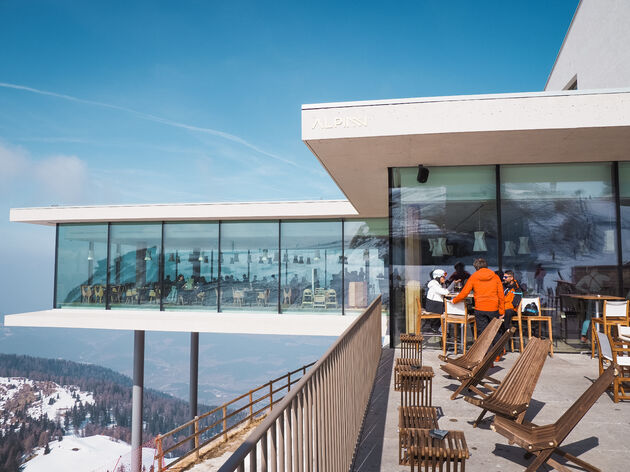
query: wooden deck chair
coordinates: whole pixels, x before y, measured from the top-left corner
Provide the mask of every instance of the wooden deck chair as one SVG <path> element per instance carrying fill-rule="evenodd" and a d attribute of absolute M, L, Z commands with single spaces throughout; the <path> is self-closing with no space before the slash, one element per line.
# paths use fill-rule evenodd
<path fill-rule="evenodd" d="M 591 354 L 591 358 L 594 358 L 596 346 L 596 337 L 597 325 L 603 325 L 604 329 L 604 333 L 609 333 L 611 326 L 615 325 L 630 326 L 629 307 L 630 301 L 626 300 L 604 300 L 603 307 L 602 317 L 593 317 L 591 320 L 591 346 L 592 350 Z"/>
<path fill-rule="evenodd" d="M 440 321 L 442 325 L 442 313 L 434 313 L 428 312 L 423 309 L 421 305 L 421 301 L 420 297 L 416 297 L 416 304 L 417 310 L 415 330 L 415 334 L 422 334 L 422 322 L 425 320 L 436 319 Z"/>
<path fill-rule="evenodd" d="M 488 411 L 492 412 L 499 416 L 505 416 L 521 423 L 530 402 L 539 377 L 546 359 L 550 341 L 534 337 L 530 341 L 523 352 L 497 388 L 489 395 L 484 398 L 465 397 L 466 401 L 482 408 L 482 412 L 472 425 L 476 427 Z"/>
<path fill-rule="evenodd" d="M 465 354 L 467 349 L 467 328 L 468 324 L 472 324 L 474 341 L 477 339 L 477 326 L 475 316 L 469 315 L 466 303 L 462 301 L 456 304 L 453 303 L 449 300 L 444 300 L 444 313 L 442 317 L 442 339 L 443 355 L 446 355 L 447 336 L 448 324 L 463 325 L 463 354 Z M 454 327 L 454 353 L 457 354 L 457 327 Z"/>
<path fill-rule="evenodd" d="M 487 396 L 476 386 L 480 385 L 491 392 L 497 389 L 490 384 L 498 385 L 500 381 L 489 376 L 487 374 L 495 359 L 503 350 L 510 338 L 514 335 L 516 328 L 512 327 L 501 336 L 501 337 L 485 354 L 482 360 L 476 365 L 470 368 L 450 362 L 441 366 L 441 369 L 462 383 L 451 396 L 453 400 L 463 391 L 471 391 L 482 397 Z M 490 329 L 490 324 L 484 332 Z"/>
<path fill-rule="evenodd" d="M 440 354 L 437 356 L 442 361 L 463 367 L 467 369 L 471 369 L 481 361 L 490 347 L 503 322 L 498 318 L 493 318 L 486 328 L 473 344 L 467 352 L 456 358 L 449 358 L 448 355 Z"/>
<path fill-rule="evenodd" d="M 437 429 L 437 410 L 431 406 L 432 402 L 432 386 L 433 370 L 429 367 L 413 369 L 404 370 L 400 372 L 400 380 L 401 384 L 400 393 L 399 420 L 399 463 L 405 465 L 409 465 L 408 448 L 409 444 L 408 439 L 409 428 L 420 428 Z"/>
<path fill-rule="evenodd" d="M 630 343 L 623 340 L 619 341 L 613 340 L 609 334 L 596 331 L 596 340 L 598 348 L 599 366 L 600 376 L 603 372 L 606 365 L 613 364 L 617 366 L 618 375 L 615 377 L 613 385 L 613 395 L 615 404 L 620 400 L 630 400 L 630 389 L 626 391 L 626 383 L 630 384 Z"/>
<path fill-rule="evenodd" d="M 395 391 L 399 391 L 401 387 L 400 382 L 400 370 L 406 368 L 407 366 L 422 367 L 422 349 L 423 335 L 407 334 L 401 333 L 400 340 L 401 356 L 395 359 L 395 364 L 394 369 L 395 373 L 394 386 Z"/>
<path fill-rule="evenodd" d="M 409 448 L 412 444 L 411 437 L 414 431 L 420 429 L 439 429 L 438 420 L 437 408 L 433 407 L 423 407 L 418 406 L 414 407 L 399 408 L 399 465 L 409 465 Z"/>
<path fill-rule="evenodd" d="M 521 301 L 517 310 L 516 316 L 511 319 L 517 324 L 519 331 L 520 346 L 519 350 L 523 353 L 523 323 L 527 323 L 528 331 L 528 340 L 532 338 L 531 327 L 532 322 L 538 322 L 540 331 L 540 325 L 547 322 L 549 337 L 552 342 L 550 345 L 550 354 L 553 358 L 553 336 L 552 317 L 548 315 L 542 315 L 542 306 L 539 297 L 525 298 L 524 296 Z M 534 303 L 537 307 L 538 313 L 536 316 L 528 316 L 523 313 L 523 309 L 530 303 Z M 512 339 L 511 347 L 512 352 L 514 352 L 514 343 Z"/>
<path fill-rule="evenodd" d="M 568 468 L 557 462 L 551 457 L 554 453 L 588 471 L 599 472 L 600 470 L 592 465 L 566 452 L 559 447 L 562 443 L 611 383 L 617 374 L 615 366 L 611 365 L 554 424 L 540 426 L 530 423 L 522 424 L 506 417 L 496 416 L 491 429 L 536 456 L 532 463 L 524 470 L 528 472 L 535 472 L 545 463 L 563 472 L 569 472 Z"/>

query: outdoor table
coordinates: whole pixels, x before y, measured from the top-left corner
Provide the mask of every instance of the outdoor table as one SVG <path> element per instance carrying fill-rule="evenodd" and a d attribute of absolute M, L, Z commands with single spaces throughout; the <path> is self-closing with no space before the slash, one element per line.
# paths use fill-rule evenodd
<path fill-rule="evenodd" d="M 593 301 L 595 308 L 595 317 L 599 318 L 600 316 L 604 300 L 625 300 L 624 297 L 615 296 L 611 295 L 591 294 L 568 294 L 567 296 L 571 298 L 587 301 Z"/>

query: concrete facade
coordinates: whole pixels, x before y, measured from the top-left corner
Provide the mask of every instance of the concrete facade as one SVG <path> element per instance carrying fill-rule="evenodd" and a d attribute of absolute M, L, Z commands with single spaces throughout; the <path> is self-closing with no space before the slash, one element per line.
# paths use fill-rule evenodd
<path fill-rule="evenodd" d="M 630 42 L 630 27 L 628 23 L 630 16 L 630 2 L 626 0 L 582 0 L 578 6 L 545 87 L 547 91 L 568 89 L 577 78 L 577 90 L 588 90 L 612 88 L 630 87 L 630 64 L 628 46 Z"/>

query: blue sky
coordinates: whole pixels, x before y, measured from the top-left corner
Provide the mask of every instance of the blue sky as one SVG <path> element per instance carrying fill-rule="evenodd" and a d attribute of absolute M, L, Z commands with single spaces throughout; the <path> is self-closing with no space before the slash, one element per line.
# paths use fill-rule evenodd
<path fill-rule="evenodd" d="M 57 204 L 94 204 L 311 199 L 343 197 L 300 138 L 300 106 L 305 103 L 446 95 L 534 91 L 542 90 L 578 1 L 481 2 L 459 1 L 361 2 L 258 2 L 180 1 L 89 2 L 0 0 L 0 229 L 0 314 L 48 308 L 52 305 L 53 229 L 8 222 L 8 208 Z"/>

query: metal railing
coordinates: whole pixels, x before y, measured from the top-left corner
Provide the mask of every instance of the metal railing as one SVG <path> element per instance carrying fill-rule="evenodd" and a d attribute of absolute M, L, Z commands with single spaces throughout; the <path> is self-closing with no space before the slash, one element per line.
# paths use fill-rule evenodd
<path fill-rule="evenodd" d="M 249 471 L 324 471 L 328 472 L 347 471 L 351 465 L 376 373 L 381 352 L 381 298 L 379 297 L 350 326 L 306 375 L 297 384 L 223 465 L 218 472 L 244 472 L 247 462 Z"/>
<path fill-rule="evenodd" d="M 196 459 L 200 459 L 201 449 L 222 436 L 227 442 L 229 433 L 241 424 L 252 421 L 257 417 L 268 411 L 272 411 L 275 405 L 279 403 L 291 389 L 306 373 L 307 369 L 316 364 L 313 362 L 270 381 L 218 407 L 199 416 L 162 435 L 158 435 L 155 439 L 157 454 L 158 472 L 169 470 L 194 454 Z M 187 445 L 192 446 L 188 451 L 166 464 L 164 459 L 171 453 Z M 185 433 L 192 430 L 190 434 Z"/>

